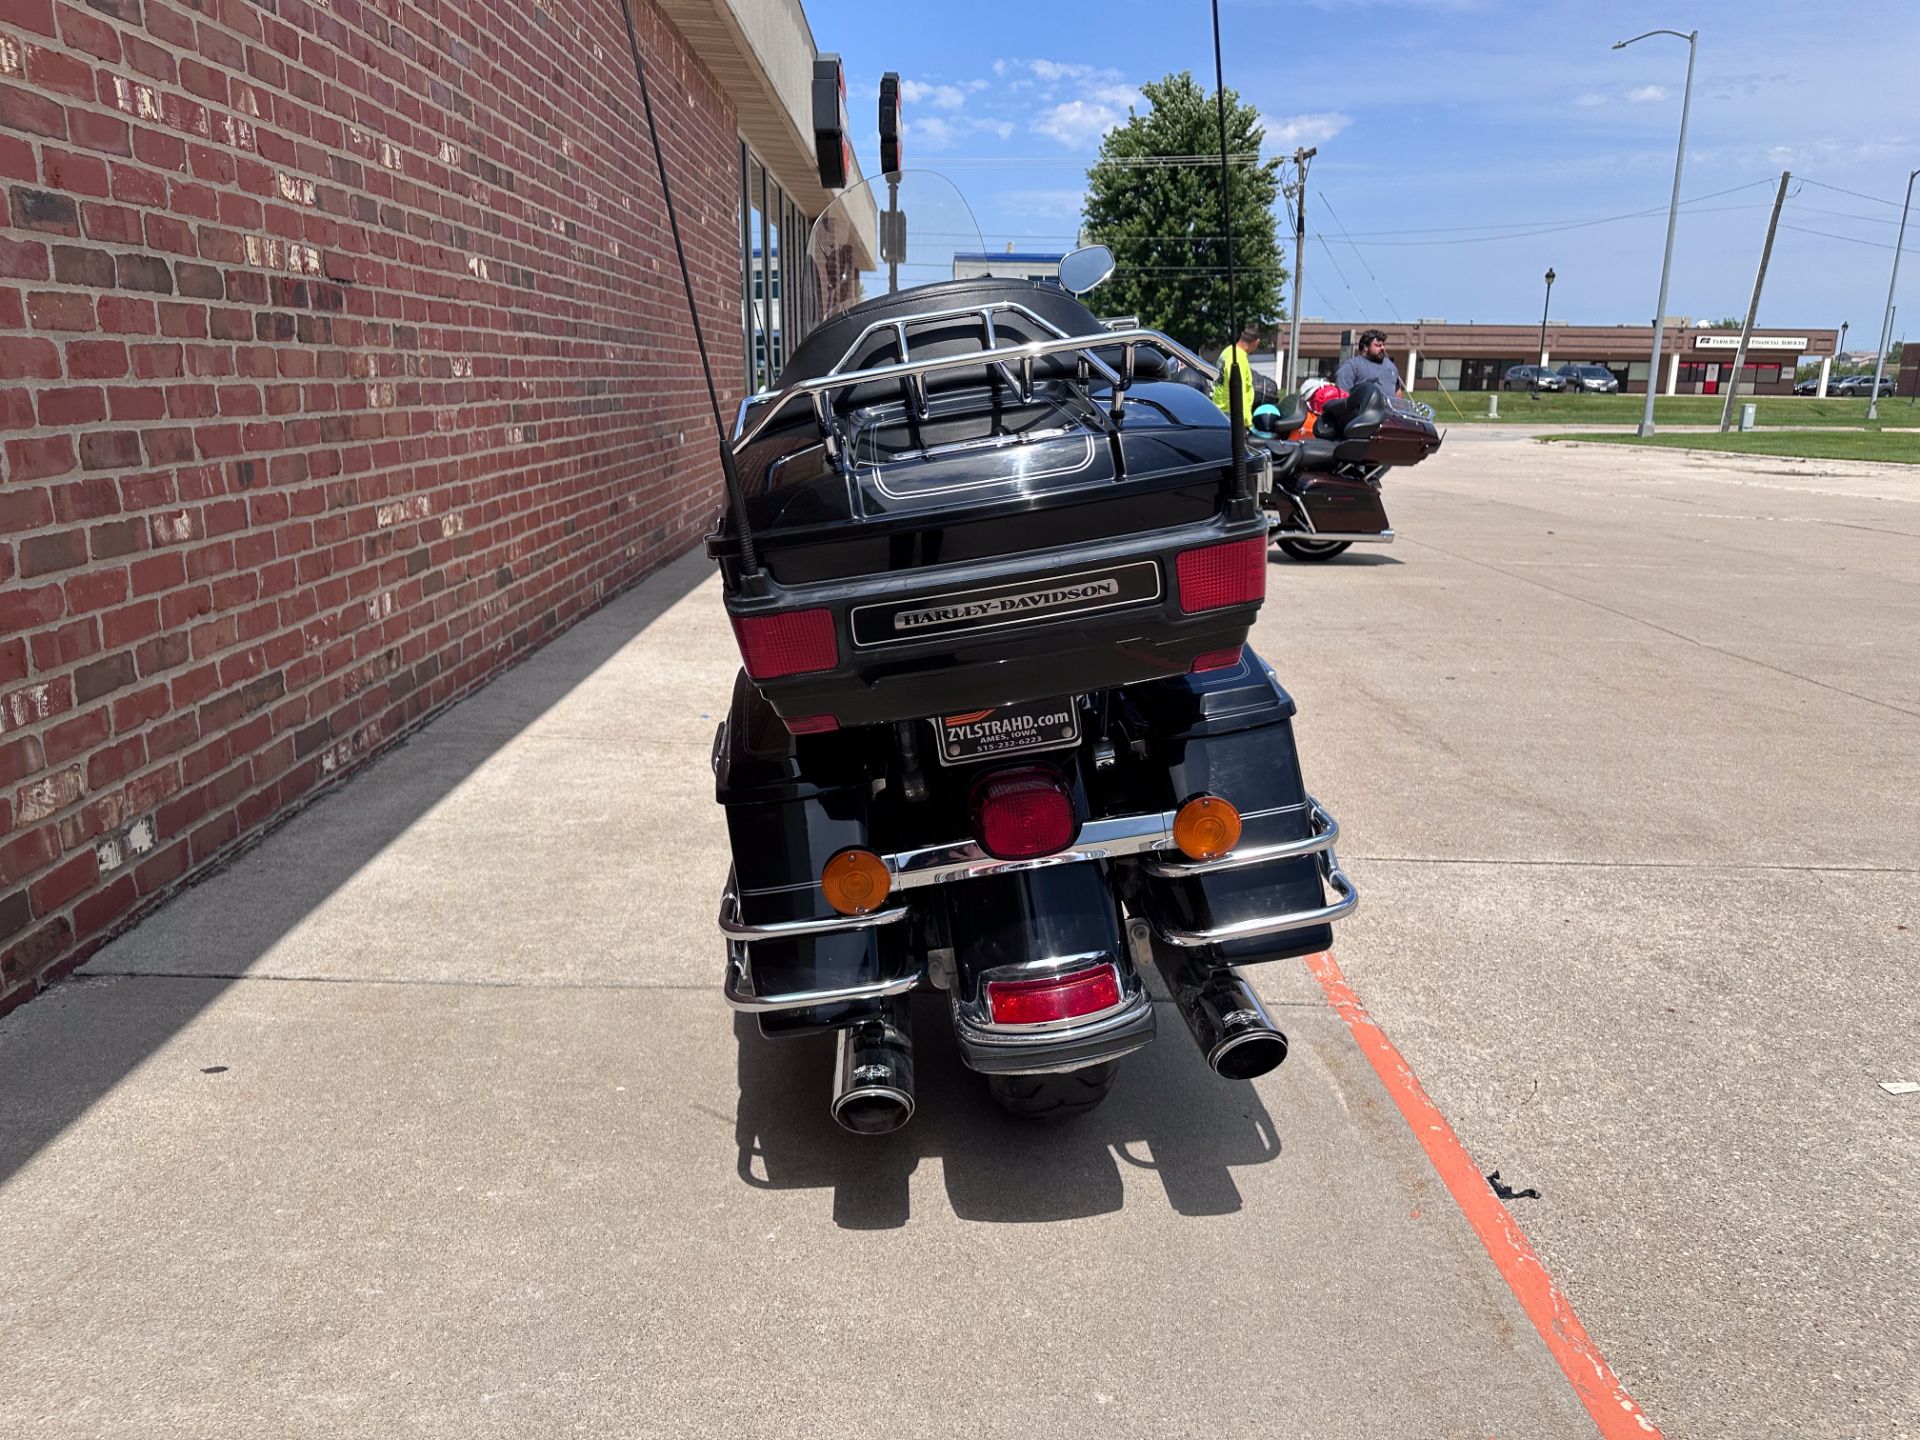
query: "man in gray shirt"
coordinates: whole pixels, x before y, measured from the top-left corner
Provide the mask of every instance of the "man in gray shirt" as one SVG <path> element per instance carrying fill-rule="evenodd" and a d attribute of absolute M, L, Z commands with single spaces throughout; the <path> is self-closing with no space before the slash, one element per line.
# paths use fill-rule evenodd
<path fill-rule="evenodd" d="M 1360 334 L 1356 353 L 1341 364 L 1336 372 L 1335 384 L 1350 395 L 1359 384 L 1369 381 L 1375 382 L 1389 398 L 1404 396 L 1404 387 L 1395 363 L 1386 355 L 1386 334 L 1378 329 L 1367 329 Z"/>

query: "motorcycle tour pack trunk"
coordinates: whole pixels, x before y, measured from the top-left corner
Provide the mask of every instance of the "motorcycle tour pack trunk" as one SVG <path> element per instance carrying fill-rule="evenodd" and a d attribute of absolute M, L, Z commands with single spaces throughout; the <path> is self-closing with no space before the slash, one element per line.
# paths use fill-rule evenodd
<path fill-rule="evenodd" d="M 1321 949 L 1358 899 L 1332 854 L 1336 827 L 1303 786 L 1290 728 L 1294 704 L 1246 641 L 1267 584 L 1266 456 L 1255 450 L 1237 479 L 1228 420 L 1199 392 L 1166 378 L 1168 360 L 1205 364 L 1157 331 L 1108 328 L 1058 286 L 993 278 L 931 284 L 854 303 L 817 326 L 793 352 L 774 390 L 742 404 L 733 446 L 744 515 L 728 513 L 709 540 L 744 663 L 711 757 L 734 858 L 718 920 L 727 944 L 725 997 L 770 1036 L 835 1032 L 833 1118 L 860 1134 L 896 1129 L 914 1110 L 916 992 L 942 996 L 960 1056 L 1016 1114 L 1062 1113 L 1104 1093 L 1112 1062 L 1156 1035 L 1151 971 L 1217 1073 L 1247 1079 L 1281 1063 L 1287 1044 L 1235 968 Z M 1071 1105 L 1049 1106 L 1047 1077 L 1078 1076 Z"/>

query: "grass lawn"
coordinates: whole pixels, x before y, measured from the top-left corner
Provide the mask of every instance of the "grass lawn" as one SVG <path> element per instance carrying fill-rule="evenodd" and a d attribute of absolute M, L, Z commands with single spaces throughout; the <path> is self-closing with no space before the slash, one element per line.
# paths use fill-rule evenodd
<path fill-rule="evenodd" d="M 1416 398 L 1434 407 L 1437 421 L 1448 423 L 1563 424 L 1635 424 L 1642 418 L 1645 396 L 1499 392 L 1499 421 L 1487 422 L 1488 400 L 1493 392 L 1419 392 Z M 1757 399 L 1759 426 L 1839 425 L 1864 426 L 1868 400 L 1864 397 L 1819 399 L 1782 396 Z M 1724 403 L 1724 396 L 1675 396 L 1656 399 L 1655 424 L 1718 425 Z M 1911 426 L 1920 425 L 1920 407 L 1912 407 L 1906 397 L 1882 398 L 1879 408 L 1882 423 Z"/>
<path fill-rule="evenodd" d="M 1578 441 L 1798 458 L 1860 460 L 1920 465 L 1920 433 L 1857 431 L 1815 431 L 1673 433 L 1659 434 L 1646 438 L 1615 433 L 1591 433 L 1541 437 L 1548 441 Z"/>

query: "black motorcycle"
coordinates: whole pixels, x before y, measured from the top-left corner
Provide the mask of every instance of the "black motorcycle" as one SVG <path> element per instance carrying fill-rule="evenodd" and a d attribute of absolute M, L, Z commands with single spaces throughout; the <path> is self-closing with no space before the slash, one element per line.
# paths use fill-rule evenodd
<path fill-rule="evenodd" d="M 1382 481 L 1388 469 L 1419 463 L 1440 446 L 1441 439 L 1429 416 L 1395 404 L 1376 384 L 1359 385 L 1351 395 L 1329 403 L 1314 425 L 1312 438 L 1289 440 L 1280 437 L 1298 433 L 1311 418 L 1298 394 L 1255 411 L 1253 436 L 1272 456 L 1269 487 L 1262 500 L 1272 515 L 1272 538 L 1283 552 L 1300 561 L 1327 561 L 1355 544 L 1386 544 L 1395 538 L 1382 503 Z"/>
<path fill-rule="evenodd" d="M 1078 298 L 1111 272 L 1112 256 L 1098 247 L 1066 257 L 1057 285 L 1016 278 L 956 279 L 860 297 L 903 263 L 879 201 L 862 186 L 815 223 L 816 285 L 828 315 L 794 348 L 775 388 L 743 403 L 732 446 L 742 497 L 709 540 L 744 663 L 711 756 L 733 854 L 718 921 L 727 943 L 725 999 L 772 1037 L 835 1031 L 839 1050 L 830 1110 L 846 1129 L 877 1134 L 903 1125 L 915 1107 L 911 996 L 941 996 L 962 1059 L 1011 1113 L 1043 1119 L 1090 1109 L 1108 1094 L 1119 1058 L 1153 1041 L 1157 1017 L 1144 972 L 1155 969 L 1210 1066 L 1228 1079 L 1253 1079 L 1283 1062 L 1288 1043 L 1238 969 L 1323 949 L 1359 897 L 1335 860 L 1336 823 L 1304 788 L 1291 729 L 1295 703 L 1245 640 L 1265 594 L 1269 524 L 1261 503 L 1267 453 L 1249 445 L 1236 464 L 1227 417 L 1167 371 L 1206 363 L 1150 328 L 1106 328 Z M 938 239 L 948 267 L 965 206 L 926 198 L 946 182 L 908 171 L 897 208 Z"/>

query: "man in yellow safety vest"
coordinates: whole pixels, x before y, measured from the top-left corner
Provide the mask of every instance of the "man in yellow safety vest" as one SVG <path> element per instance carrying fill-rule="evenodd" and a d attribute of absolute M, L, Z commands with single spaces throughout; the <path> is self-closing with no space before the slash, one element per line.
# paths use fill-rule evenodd
<path fill-rule="evenodd" d="M 1239 414 L 1242 421 L 1250 426 L 1254 402 L 1253 375 L 1248 357 L 1258 344 L 1261 331 L 1257 322 L 1248 322 L 1242 329 L 1236 342 L 1223 350 L 1220 361 L 1220 376 L 1212 393 L 1214 404 L 1231 415 L 1231 379 L 1237 370 L 1240 376 L 1240 398 Z"/>

